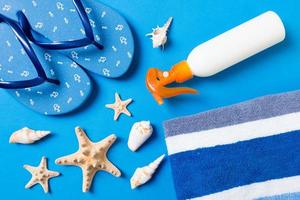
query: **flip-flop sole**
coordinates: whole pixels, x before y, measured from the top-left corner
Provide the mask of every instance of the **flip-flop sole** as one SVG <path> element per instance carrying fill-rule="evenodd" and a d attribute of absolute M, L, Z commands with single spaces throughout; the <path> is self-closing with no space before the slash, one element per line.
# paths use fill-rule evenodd
<path fill-rule="evenodd" d="M 22 89 L 13 90 L 11 89 L 7 90 L 14 98 L 27 107 L 37 112 L 47 115 L 58 115 L 67 113 L 74 110 L 84 103 L 90 94 L 92 86 L 88 75 L 74 62 L 72 60 L 61 54 L 56 52 L 46 52 L 40 48 L 32 45 L 46 73 L 48 78 L 56 79 L 60 81 L 59 85 L 45 82 L 38 86 Z M 0 23 L 0 45 L 2 48 L 0 55 L 0 81 L 13 81 L 28 80 L 36 77 L 37 75 L 36 70 L 19 42 L 11 31 L 9 26 L 3 23 Z"/>
<path fill-rule="evenodd" d="M 90 71 L 107 77 L 114 78 L 122 76 L 128 69 L 132 62 L 134 51 L 134 40 L 129 26 L 125 19 L 116 11 L 95 0 L 82 0 L 82 2 L 88 15 L 96 40 L 103 44 L 104 48 L 103 50 L 98 50 L 95 46 L 90 45 L 86 47 L 61 51 L 79 64 Z M 2 8 L 1 12 L 15 18 L 15 12 L 18 10 L 23 10 L 35 30 L 41 33 L 53 41 L 64 41 L 72 39 L 79 39 L 84 37 L 84 30 L 77 12 L 74 7 L 72 0 L 0 0 L 0 8 Z"/>

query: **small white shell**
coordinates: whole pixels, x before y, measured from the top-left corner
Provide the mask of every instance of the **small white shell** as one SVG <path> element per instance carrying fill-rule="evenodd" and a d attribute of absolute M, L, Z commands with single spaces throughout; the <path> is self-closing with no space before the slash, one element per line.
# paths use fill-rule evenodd
<path fill-rule="evenodd" d="M 150 123 L 150 121 L 141 121 L 134 123 L 134 124 L 131 129 L 129 136 L 128 142 L 128 146 L 131 151 L 135 151 L 151 136 L 153 132 L 153 129 Z"/>
<path fill-rule="evenodd" d="M 51 133 L 49 132 L 51 131 L 36 131 L 26 127 L 23 128 L 17 131 L 12 134 L 9 140 L 9 143 L 15 143 L 26 144 L 30 144 L 35 142 L 41 139 Z"/>
<path fill-rule="evenodd" d="M 135 189 L 135 188 L 144 184 L 150 180 L 158 167 L 164 158 L 165 156 L 164 154 L 162 155 L 154 161 L 148 165 L 144 167 L 140 168 L 137 168 L 134 173 L 130 180 L 131 188 L 131 189 Z"/>
<path fill-rule="evenodd" d="M 156 26 L 158 27 L 153 29 L 152 28 L 152 32 L 145 35 L 147 36 L 151 36 L 152 44 L 153 44 L 153 48 L 164 47 L 167 41 L 167 32 L 172 22 L 173 18 L 171 16 L 166 23 L 165 23 L 163 27 Z"/>

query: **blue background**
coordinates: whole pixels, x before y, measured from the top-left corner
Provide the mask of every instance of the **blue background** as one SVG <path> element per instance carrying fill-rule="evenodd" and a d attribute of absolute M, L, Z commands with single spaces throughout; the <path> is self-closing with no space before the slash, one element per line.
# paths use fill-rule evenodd
<path fill-rule="evenodd" d="M 120 11 L 127 19 L 132 27 L 136 41 L 136 50 L 135 61 L 130 71 L 121 79 L 111 80 L 92 74 L 95 90 L 89 101 L 77 111 L 67 115 L 58 117 L 48 117 L 37 114 L 29 110 L 18 103 L 3 90 L 0 91 L 0 183 L 1 199 L 68 199 L 175 199 L 175 194 L 169 162 L 166 160 L 150 183 L 134 191 L 130 189 L 129 180 L 136 167 L 145 165 L 161 154 L 166 152 L 162 122 L 167 119 L 179 116 L 191 114 L 269 94 L 299 89 L 300 84 L 300 1 L 294 0 L 198 0 L 166 0 L 162 1 L 144 0 L 102 0 L 102 2 Z M 199 89 L 201 95 L 191 96 L 183 96 L 166 101 L 163 106 L 158 106 L 146 88 L 144 82 L 146 72 L 149 67 L 158 67 L 162 69 L 169 69 L 171 65 L 185 58 L 193 47 L 267 10 L 274 10 L 280 15 L 286 27 L 287 37 L 284 42 L 225 71 L 210 78 L 194 79 L 184 85 Z M 109 152 L 109 159 L 120 168 L 123 173 L 122 178 L 116 178 L 105 172 L 101 172 L 96 175 L 91 192 L 86 194 L 81 192 L 82 181 L 80 168 L 68 166 L 56 166 L 53 161 L 60 156 L 75 152 L 78 148 L 74 130 L 78 124 L 85 129 L 92 140 L 97 141 L 112 133 L 116 133 L 119 138 Z M 49 158 L 49 169 L 61 172 L 61 176 L 50 180 L 51 194 L 45 195 L 39 185 L 29 190 L 25 190 L 24 186 L 32 176 L 22 168 L 23 164 L 37 165 L 43 155 Z M 136 153 L 132 153 L 127 147 L 128 134 L 133 123 L 140 120 L 151 120 L 155 127 L 155 132 L 152 138 Z M 14 131 L 25 126 L 37 129 L 51 130 L 53 135 L 34 145 L 10 145 L 8 141 L 10 134 Z M 174 16 L 174 22 L 169 34 L 169 41 L 164 51 L 152 48 L 150 40 L 144 36 L 155 26 L 163 24 L 169 16 Z M 122 115 L 118 122 L 113 121 L 113 112 L 103 106 L 107 103 L 113 102 L 115 91 L 120 93 L 123 99 L 132 97 L 135 101 L 128 107 L 133 114 L 132 118 Z"/>

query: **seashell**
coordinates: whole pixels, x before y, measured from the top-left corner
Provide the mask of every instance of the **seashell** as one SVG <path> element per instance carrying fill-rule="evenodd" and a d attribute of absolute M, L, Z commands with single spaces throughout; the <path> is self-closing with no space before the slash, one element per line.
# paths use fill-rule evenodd
<path fill-rule="evenodd" d="M 167 41 L 167 32 L 172 22 L 173 18 L 174 17 L 170 17 L 166 23 L 161 27 L 157 26 L 157 28 L 152 29 L 152 32 L 145 35 L 147 36 L 151 36 L 152 44 L 153 44 L 153 48 L 164 47 Z"/>
<path fill-rule="evenodd" d="M 41 139 L 51 133 L 49 132 L 51 131 L 36 131 L 26 127 L 23 128 L 15 132 L 10 136 L 9 143 L 15 143 L 26 144 L 30 144 L 35 142 Z"/>
<path fill-rule="evenodd" d="M 137 168 L 134 173 L 130 180 L 131 185 L 131 189 L 135 189 L 135 188 L 144 184 L 150 180 L 158 167 L 164 158 L 165 156 L 165 154 L 162 155 L 154 161 L 148 165 L 144 167 L 140 168 Z"/>
<path fill-rule="evenodd" d="M 131 129 L 129 136 L 128 142 L 128 146 L 131 151 L 135 151 L 151 136 L 153 132 L 153 129 L 150 123 L 150 121 L 141 121 L 134 123 L 134 124 Z"/>

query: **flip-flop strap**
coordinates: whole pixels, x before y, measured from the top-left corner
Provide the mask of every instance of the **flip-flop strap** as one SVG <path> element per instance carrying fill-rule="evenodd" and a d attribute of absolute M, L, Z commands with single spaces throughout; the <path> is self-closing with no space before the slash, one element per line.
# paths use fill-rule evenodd
<path fill-rule="evenodd" d="M 92 28 L 90 22 L 83 5 L 80 0 L 73 0 L 73 3 L 79 16 L 85 32 L 85 38 L 77 40 L 65 41 L 52 41 L 40 33 L 34 30 L 30 24 L 26 16 L 22 11 L 18 11 L 17 14 L 19 21 L 20 24 L 25 33 L 30 40 L 34 43 L 46 49 L 55 50 L 59 50 L 75 48 L 83 47 L 92 44 L 101 50 L 104 46 L 97 42 L 96 42 Z"/>
<path fill-rule="evenodd" d="M 17 89 L 33 87 L 41 84 L 46 81 L 51 83 L 58 84 L 60 83 L 58 82 L 60 81 L 48 78 L 44 70 L 28 40 L 25 34 L 17 23 L 17 22 L 1 14 L 0 15 L 0 23 L 4 22 L 4 23 L 8 24 L 11 28 L 16 37 L 21 44 L 30 59 L 34 66 L 36 70 L 38 76 L 36 78 L 28 80 L 16 81 L 4 81 L 0 82 L 0 88 L 9 89 Z"/>

